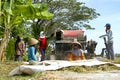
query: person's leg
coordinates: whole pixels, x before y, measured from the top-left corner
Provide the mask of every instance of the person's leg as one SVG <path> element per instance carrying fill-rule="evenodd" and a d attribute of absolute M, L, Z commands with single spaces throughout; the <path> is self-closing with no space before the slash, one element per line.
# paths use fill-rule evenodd
<path fill-rule="evenodd" d="M 41 61 L 44 61 L 45 59 L 45 49 L 41 49 L 40 52 L 41 50 Z"/>
<path fill-rule="evenodd" d="M 102 48 L 101 56 L 104 57 L 104 53 L 106 48 Z"/>
<path fill-rule="evenodd" d="M 106 51 L 106 55 L 107 59 L 111 59 L 110 52 L 110 44 L 107 44 Z"/>
<path fill-rule="evenodd" d="M 113 47 L 113 43 L 110 43 L 109 46 L 110 58 L 112 60 L 114 60 L 114 52 Z"/>
<path fill-rule="evenodd" d="M 17 61 L 17 55 L 14 55 L 14 61 Z"/>
<path fill-rule="evenodd" d="M 22 61 L 22 56 L 20 55 L 15 55 L 14 57 L 14 61 Z"/>
<path fill-rule="evenodd" d="M 18 61 L 22 61 L 22 56 L 20 55 L 18 55 Z"/>

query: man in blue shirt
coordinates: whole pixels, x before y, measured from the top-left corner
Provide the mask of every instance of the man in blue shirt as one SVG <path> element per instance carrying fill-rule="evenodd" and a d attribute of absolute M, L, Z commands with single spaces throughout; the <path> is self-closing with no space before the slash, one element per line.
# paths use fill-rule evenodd
<path fill-rule="evenodd" d="M 115 57 L 114 56 L 113 43 L 113 39 L 112 35 L 111 26 L 108 22 L 105 26 L 106 28 L 106 34 L 100 36 L 99 38 L 105 37 L 106 35 L 107 39 L 107 50 L 109 54 L 107 57 L 108 57 L 108 59 L 114 60 Z"/>

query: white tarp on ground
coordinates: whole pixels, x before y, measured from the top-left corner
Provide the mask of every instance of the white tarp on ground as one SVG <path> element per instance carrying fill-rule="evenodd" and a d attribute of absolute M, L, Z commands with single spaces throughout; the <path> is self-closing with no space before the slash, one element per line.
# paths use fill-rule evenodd
<path fill-rule="evenodd" d="M 9 76 L 11 76 L 24 73 L 27 74 L 33 74 L 37 72 L 49 70 L 56 70 L 64 67 L 75 66 L 84 66 L 82 65 L 87 66 L 92 66 L 106 64 L 113 64 L 109 62 L 104 62 L 94 59 L 91 60 L 82 60 L 72 61 L 58 60 L 46 60 L 41 62 L 37 62 L 36 65 L 29 65 L 29 63 L 27 62 L 23 63 L 26 65 L 23 65 L 19 66 L 13 70 L 9 73 Z M 120 67 L 120 64 L 119 64 L 114 65 Z"/>

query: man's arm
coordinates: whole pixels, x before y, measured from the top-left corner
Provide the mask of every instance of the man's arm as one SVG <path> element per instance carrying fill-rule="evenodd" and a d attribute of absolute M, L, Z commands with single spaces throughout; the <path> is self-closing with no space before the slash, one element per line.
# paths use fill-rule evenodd
<path fill-rule="evenodd" d="M 54 35 L 54 33 L 53 33 L 50 35 L 45 37 L 48 39 L 52 38 Z"/>
<path fill-rule="evenodd" d="M 109 35 L 105 34 L 98 37 L 101 38 Z"/>

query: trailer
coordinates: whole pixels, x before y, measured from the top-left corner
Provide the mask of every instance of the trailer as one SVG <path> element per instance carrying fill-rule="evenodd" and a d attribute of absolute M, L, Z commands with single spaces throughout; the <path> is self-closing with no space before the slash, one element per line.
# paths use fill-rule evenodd
<path fill-rule="evenodd" d="M 67 56 L 67 54 L 70 50 L 71 52 L 72 46 L 74 44 L 74 40 L 77 40 L 82 46 L 83 51 L 85 48 L 87 38 L 84 34 L 84 31 L 82 30 L 56 30 L 55 33 L 54 37 L 55 35 L 55 47 L 53 52 L 51 56 L 52 56 L 52 60 L 54 56 L 54 59 L 59 60 L 65 60 Z"/>

